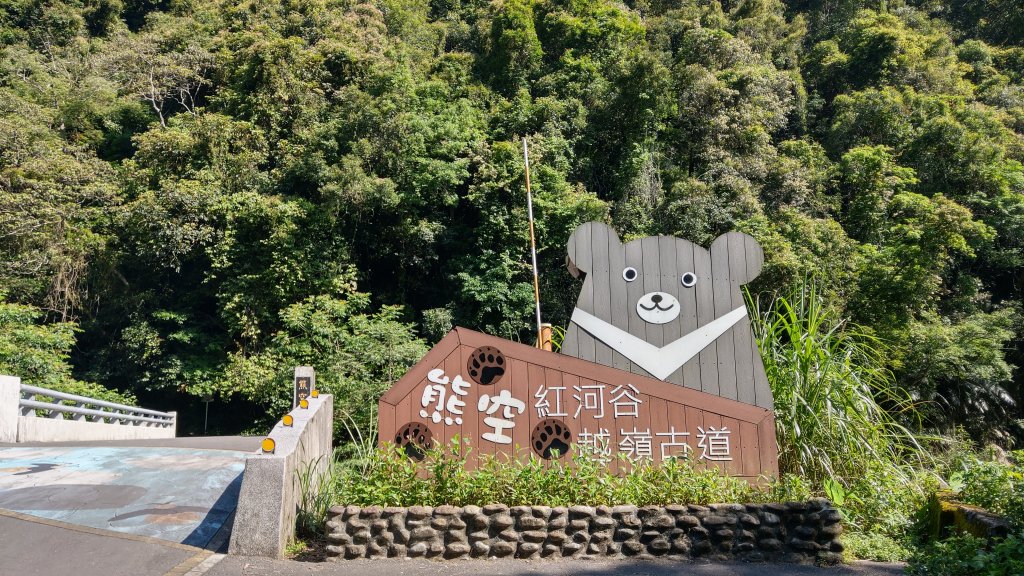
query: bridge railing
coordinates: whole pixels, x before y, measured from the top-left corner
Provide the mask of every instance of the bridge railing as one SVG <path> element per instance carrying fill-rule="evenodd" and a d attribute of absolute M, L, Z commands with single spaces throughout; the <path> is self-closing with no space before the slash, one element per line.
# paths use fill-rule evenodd
<path fill-rule="evenodd" d="M 145 409 L 57 391 L 40 387 L 21 384 L 19 404 L 22 416 L 30 417 L 38 416 L 37 411 L 43 411 L 45 417 L 66 419 L 69 414 L 73 420 L 150 426 L 175 427 L 175 414 Z M 51 397 L 55 402 L 37 401 L 36 396 Z M 72 401 L 74 405 L 63 404 L 55 401 Z"/>
<path fill-rule="evenodd" d="M 20 379 L 8 376 L 0 376 L 0 442 L 146 439 L 175 437 L 177 421 L 176 412 L 163 412 L 101 400 L 20 383 Z"/>

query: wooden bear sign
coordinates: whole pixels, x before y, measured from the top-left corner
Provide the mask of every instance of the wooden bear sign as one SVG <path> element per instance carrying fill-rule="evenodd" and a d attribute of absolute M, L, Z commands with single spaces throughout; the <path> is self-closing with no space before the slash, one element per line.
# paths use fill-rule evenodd
<path fill-rule="evenodd" d="M 456 327 L 382 397 L 379 406 L 379 439 L 403 445 L 411 458 L 422 458 L 422 446 L 448 442 L 457 435 L 469 441 L 474 454 L 522 457 L 532 454 L 542 458 L 564 457 L 573 444 L 619 471 L 622 460 L 659 462 L 674 457 L 719 467 L 731 474 L 752 480 L 777 474 L 777 453 L 771 395 L 757 348 L 752 336 L 740 286 L 757 276 L 764 256 L 751 237 L 733 232 L 718 238 L 708 250 L 672 236 L 645 238 L 622 244 L 614 231 L 602 223 L 582 224 L 573 234 L 568 247 L 570 272 L 586 276 L 560 355 Z"/>
<path fill-rule="evenodd" d="M 733 400 L 771 409 L 773 402 L 761 358 L 751 330 L 741 286 L 756 278 L 763 264 L 763 252 L 755 240 L 746 234 L 731 232 L 718 237 L 707 250 L 684 239 L 666 236 L 646 237 L 623 244 L 613 229 L 601 223 L 592 222 L 581 225 L 571 236 L 568 247 L 570 272 L 586 277 L 560 352 L 641 375 L 646 375 Z"/>

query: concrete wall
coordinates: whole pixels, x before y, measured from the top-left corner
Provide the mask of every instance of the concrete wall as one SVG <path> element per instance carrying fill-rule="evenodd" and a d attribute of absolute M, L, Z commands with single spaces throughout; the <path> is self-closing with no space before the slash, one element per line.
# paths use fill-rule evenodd
<path fill-rule="evenodd" d="M 175 425 L 163 426 L 147 423 L 110 423 L 71 419 L 74 414 L 59 414 L 55 418 L 37 417 L 34 412 L 29 415 L 23 415 L 19 407 L 21 379 L 10 376 L 0 376 L 0 442 L 50 442 L 173 438 L 176 434 L 176 417 Z"/>
<path fill-rule="evenodd" d="M 20 379 L 12 376 L 0 375 L 0 442 L 12 443 L 17 442 L 19 415 Z"/>
<path fill-rule="evenodd" d="M 940 491 L 929 497 L 927 509 L 926 527 L 930 538 L 939 539 L 952 530 L 959 532 L 964 532 L 980 538 L 984 538 L 991 542 L 993 538 L 1000 539 L 1006 537 L 1013 528 L 1011 522 L 1006 518 L 990 512 L 980 507 L 967 504 L 958 501 L 955 494 L 949 491 Z"/>
<path fill-rule="evenodd" d="M 327 525 L 328 555 L 338 559 L 399 557 L 456 558 L 600 558 L 669 556 L 686 560 L 700 559 L 835 564 L 841 562 L 841 516 L 827 499 L 814 499 L 807 502 L 696 505 L 564 507 L 491 505 L 458 507 L 452 506 L 395 508 L 340 506 L 330 509 Z"/>
<path fill-rule="evenodd" d="M 268 436 L 276 442 L 274 454 L 257 453 L 247 459 L 231 538 L 230 553 L 278 558 L 283 556 L 286 545 L 294 538 L 296 515 L 302 497 L 299 474 L 310 473 L 320 476 L 327 472 L 332 463 L 333 411 L 333 399 L 331 395 L 321 395 L 317 398 L 308 397 L 309 409 L 296 408 L 290 412 L 294 419 L 293 427 L 285 427 L 279 422 Z M 315 487 L 318 483 L 314 480 L 311 484 Z"/>
<path fill-rule="evenodd" d="M 123 424 L 19 416 L 17 427 L 17 442 L 45 442 L 122 440 L 172 438 L 176 437 L 176 426 L 136 425 L 131 423 Z"/>

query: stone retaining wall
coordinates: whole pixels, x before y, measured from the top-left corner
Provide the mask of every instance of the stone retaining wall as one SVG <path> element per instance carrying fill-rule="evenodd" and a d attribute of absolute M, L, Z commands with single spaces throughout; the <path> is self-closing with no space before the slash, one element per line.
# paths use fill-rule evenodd
<path fill-rule="evenodd" d="M 537 558 L 582 557 L 671 556 L 692 559 L 839 563 L 843 547 L 837 539 L 842 532 L 841 517 L 828 500 L 814 499 L 807 502 L 748 504 L 588 507 L 507 506 L 497 504 L 485 506 L 391 507 L 338 506 L 330 509 L 327 525 L 328 555 L 337 558 L 425 557 L 429 558 L 498 557 Z"/>

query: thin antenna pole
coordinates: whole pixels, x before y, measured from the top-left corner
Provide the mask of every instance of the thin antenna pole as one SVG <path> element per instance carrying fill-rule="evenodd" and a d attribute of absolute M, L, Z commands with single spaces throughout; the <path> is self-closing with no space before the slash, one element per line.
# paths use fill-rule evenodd
<path fill-rule="evenodd" d="M 543 348 L 543 332 L 542 328 L 538 270 L 537 261 L 532 196 L 530 181 L 530 169 L 527 142 L 525 135 L 522 139 L 525 170 L 525 179 L 526 183 L 531 252 L 535 301 L 537 330 L 537 348 Z"/>

